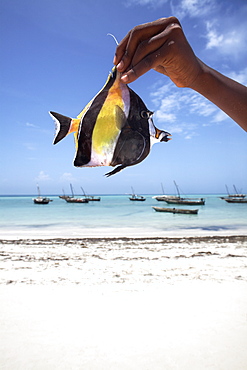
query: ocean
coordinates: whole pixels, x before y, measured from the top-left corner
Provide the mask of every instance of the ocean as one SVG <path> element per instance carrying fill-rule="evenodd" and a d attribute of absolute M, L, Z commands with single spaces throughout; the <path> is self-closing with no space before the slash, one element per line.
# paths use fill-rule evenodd
<path fill-rule="evenodd" d="M 246 346 L 247 330 L 246 319 L 247 295 L 247 204 L 229 204 L 215 195 L 199 195 L 206 198 L 206 206 L 198 206 L 198 215 L 187 215 L 155 212 L 151 207 L 166 205 L 147 195 L 145 202 L 131 202 L 126 195 L 103 195 L 100 202 L 84 204 L 70 204 L 52 195 L 53 202 L 47 205 L 35 205 L 31 196 L 0 197 L 0 341 L 0 368 L 8 370 L 22 369 L 49 370 L 85 369 L 90 370 L 145 370 L 208 369 L 217 370 L 246 369 L 247 357 Z"/>
<path fill-rule="evenodd" d="M 33 196 L 0 196 L 0 238 L 10 238 L 14 239 L 25 238 L 91 237 L 118 237 L 122 236 L 135 237 L 172 237 L 177 236 L 182 237 L 204 235 L 247 235 L 247 204 L 230 204 L 219 198 L 219 195 L 208 195 L 200 194 L 193 197 L 206 198 L 205 206 L 180 206 L 181 208 L 198 209 L 198 215 L 187 215 L 155 212 L 151 206 L 170 207 L 164 202 L 159 202 L 150 195 L 146 195 L 146 202 L 134 202 L 129 200 L 128 195 L 101 195 L 101 201 L 84 204 L 70 204 L 56 196 L 49 196 L 53 201 L 47 205 L 35 205 L 32 200 Z"/>

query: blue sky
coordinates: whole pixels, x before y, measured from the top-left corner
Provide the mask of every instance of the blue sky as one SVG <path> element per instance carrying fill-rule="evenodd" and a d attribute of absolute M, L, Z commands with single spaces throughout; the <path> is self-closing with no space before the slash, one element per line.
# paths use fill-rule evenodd
<path fill-rule="evenodd" d="M 56 145 L 52 145 L 55 130 L 53 121 L 48 113 L 49 109 L 74 118 L 103 85 L 111 68 L 115 49 L 115 41 L 106 34 L 111 32 L 120 41 L 131 28 L 138 24 L 173 15 L 180 19 L 185 33 L 197 56 L 210 66 L 246 85 L 247 81 L 247 4 L 245 0 L 172 0 L 34 0 L 10 0 L 0 2 L 0 28 L 1 32 L 0 51 L 0 115 L 1 125 L 0 148 L 0 194 L 34 194 L 38 183 L 43 194 L 60 194 L 63 188 L 68 194 L 70 181 L 79 194 L 81 185 L 90 194 L 122 194 L 130 192 L 131 185 L 139 193 L 160 194 L 162 182 L 166 192 L 174 192 L 173 179 L 179 184 L 184 193 L 224 193 L 226 183 L 231 190 L 234 183 L 240 190 L 247 192 L 247 134 L 233 121 L 207 100 L 189 89 L 178 88 L 170 82 L 169 78 L 154 71 L 149 72 L 130 85 L 137 92 L 150 110 L 155 111 L 154 122 L 157 127 L 171 132 L 173 139 L 167 143 L 154 144 L 150 154 L 144 161 L 109 178 L 103 176 L 111 168 L 74 168 L 73 163 L 75 150 L 73 136 L 69 136 Z"/>

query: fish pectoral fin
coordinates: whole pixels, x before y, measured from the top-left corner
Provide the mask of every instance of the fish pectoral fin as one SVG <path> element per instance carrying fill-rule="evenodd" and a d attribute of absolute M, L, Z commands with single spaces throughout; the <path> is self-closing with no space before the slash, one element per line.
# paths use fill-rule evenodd
<path fill-rule="evenodd" d="M 125 126 L 126 122 L 126 117 L 124 112 L 121 107 L 120 108 L 117 104 L 115 107 L 115 112 L 117 128 L 121 131 L 124 126 Z"/>
<path fill-rule="evenodd" d="M 54 119 L 56 127 L 55 136 L 55 138 L 53 144 L 56 144 L 64 138 L 70 131 L 71 126 L 72 118 L 64 116 L 58 113 L 54 112 L 49 112 L 52 118 Z"/>
<path fill-rule="evenodd" d="M 111 163 L 111 166 L 116 166 L 117 164 L 121 164 L 125 166 L 130 166 L 138 163 L 144 159 L 148 154 L 150 150 L 150 147 L 144 136 L 138 132 L 131 129 L 125 128 L 121 133 L 116 146 Z"/>

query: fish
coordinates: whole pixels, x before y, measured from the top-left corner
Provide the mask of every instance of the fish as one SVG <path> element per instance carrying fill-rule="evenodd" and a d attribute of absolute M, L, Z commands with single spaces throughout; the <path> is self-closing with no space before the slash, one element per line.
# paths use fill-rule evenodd
<path fill-rule="evenodd" d="M 117 173 L 127 167 L 135 165 L 144 160 L 150 152 L 152 145 L 157 142 L 166 142 L 170 140 L 171 134 L 155 127 L 152 117 L 153 113 L 146 106 L 142 100 L 128 85 L 121 82 L 121 74 L 114 66 L 109 74 L 107 79 L 103 87 L 97 94 L 85 107 L 76 118 L 68 117 L 52 111 L 49 112 L 55 123 L 56 130 L 53 144 L 56 144 L 69 134 L 74 133 L 76 152 L 74 160 L 74 167 L 81 167 L 111 166 L 116 168 L 105 174 L 108 177 Z"/>

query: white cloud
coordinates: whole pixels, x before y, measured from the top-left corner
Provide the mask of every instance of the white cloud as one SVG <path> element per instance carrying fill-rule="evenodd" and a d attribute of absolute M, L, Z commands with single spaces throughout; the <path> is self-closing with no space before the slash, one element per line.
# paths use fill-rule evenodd
<path fill-rule="evenodd" d="M 238 72 L 235 72 L 233 71 L 228 74 L 229 77 L 244 85 L 247 85 L 247 67 L 242 70 Z"/>
<path fill-rule="evenodd" d="M 36 150 L 36 146 L 32 143 L 23 143 L 23 146 L 28 150 L 32 151 Z"/>
<path fill-rule="evenodd" d="M 62 174 L 60 178 L 60 182 L 75 182 L 76 180 L 71 173 L 68 173 L 66 172 Z"/>
<path fill-rule="evenodd" d="M 39 127 L 31 123 L 27 122 L 26 123 L 27 128 L 28 127 L 35 128 L 39 128 Z"/>
<path fill-rule="evenodd" d="M 214 117 L 212 121 L 216 123 L 219 123 L 227 119 L 228 118 L 227 114 L 220 110 L 214 115 Z"/>
<path fill-rule="evenodd" d="M 51 180 L 50 176 L 43 171 L 40 171 L 38 175 L 35 179 L 37 181 L 47 181 Z"/>
<path fill-rule="evenodd" d="M 220 23 L 217 19 L 211 20 L 206 22 L 206 37 L 205 35 L 207 41 L 206 45 L 206 49 L 211 50 L 216 50 L 223 55 L 229 56 L 235 59 L 242 55 L 246 55 L 247 42 L 246 29 L 246 23 L 244 22 L 238 21 L 237 17 L 228 18 L 226 16 Z"/>
<path fill-rule="evenodd" d="M 177 0 L 179 1 L 173 0 L 175 1 L 171 1 L 172 14 L 176 14 L 176 16 L 180 19 L 184 18 L 185 16 L 190 17 L 202 17 L 207 15 L 214 11 L 217 6 L 216 1 L 214 0 Z"/>
<path fill-rule="evenodd" d="M 152 102 L 156 107 L 154 117 L 154 121 L 160 129 L 164 129 L 174 134 L 178 134 L 183 135 L 185 139 L 190 139 L 198 135 L 198 131 L 200 127 L 204 127 L 227 120 L 229 117 L 216 106 L 201 95 L 189 89 L 179 89 L 171 83 L 169 83 L 164 86 L 157 88 L 157 84 L 155 85 L 155 91 L 151 95 Z M 238 76 L 243 79 L 247 77 L 247 68 Z M 206 117 L 207 122 L 204 121 Z"/>

